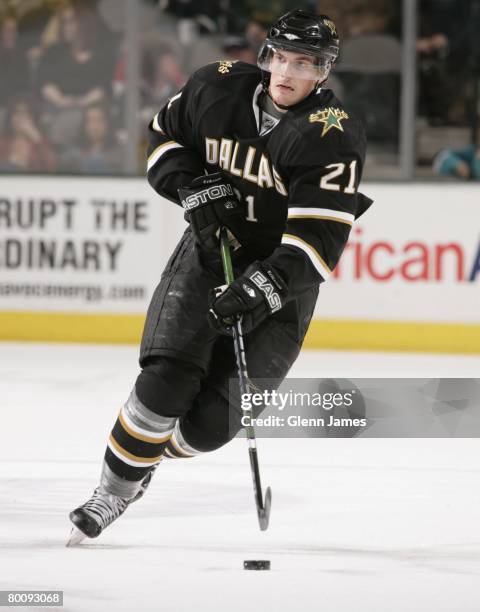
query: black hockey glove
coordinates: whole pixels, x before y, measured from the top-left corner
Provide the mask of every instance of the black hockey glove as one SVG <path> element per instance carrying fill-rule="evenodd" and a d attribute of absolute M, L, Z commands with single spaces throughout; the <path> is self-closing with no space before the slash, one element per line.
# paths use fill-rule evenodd
<path fill-rule="evenodd" d="M 208 316 L 209 324 L 222 334 L 231 335 L 231 330 L 233 323 L 238 316 L 242 316 L 242 329 L 245 334 L 249 333 L 271 314 L 277 311 L 284 305 L 287 295 L 287 286 L 279 274 L 268 264 L 257 261 L 250 265 L 243 274 L 228 286 L 216 287 Z"/>
<path fill-rule="evenodd" d="M 185 212 L 185 219 L 189 222 L 196 240 L 199 245 L 206 250 L 219 250 L 218 231 L 221 226 L 225 226 L 241 246 L 247 242 L 249 230 L 244 207 L 238 199 L 230 182 L 219 172 L 212 174 L 198 177 L 189 185 L 178 189 L 180 200 Z"/>

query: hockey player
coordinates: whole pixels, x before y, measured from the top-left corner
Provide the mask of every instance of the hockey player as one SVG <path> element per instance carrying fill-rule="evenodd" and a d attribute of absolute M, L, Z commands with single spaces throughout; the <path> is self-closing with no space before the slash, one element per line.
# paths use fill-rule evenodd
<path fill-rule="evenodd" d="M 282 17 L 271 28 L 258 57 L 258 67 L 239 62 L 220 61 L 199 69 L 149 124 L 148 181 L 158 194 L 183 207 L 188 227 L 170 259 L 149 305 L 140 351 L 141 370 L 131 394 L 121 410 L 108 442 L 99 485 L 90 500 L 69 514 L 77 530 L 72 541 L 95 537 L 142 495 L 156 467 L 163 457 L 184 458 L 212 451 L 227 443 L 241 427 L 238 397 L 229 397 L 229 379 L 237 376 L 230 328 L 233 318 L 241 315 L 250 376 L 276 388 L 297 358 L 314 309 L 320 284 L 328 278 L 345 247 L 353 222 L 372 202 L 358 191 L 366 147 L 363 128 L 325 85 L 340 46 L 335 26 L 329 18 L 294 9 Z M 236 280 L 227 289 L 212 291 L 224 283 L 217 234 L 222 225 L 230 231 Z"/>

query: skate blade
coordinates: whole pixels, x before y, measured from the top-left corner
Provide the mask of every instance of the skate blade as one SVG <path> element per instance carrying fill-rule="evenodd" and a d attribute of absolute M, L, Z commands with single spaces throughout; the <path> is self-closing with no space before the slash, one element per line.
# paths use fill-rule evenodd
<path fill-rule="evenodd" d="M 76 546 L 82 542 L 82 541 L 88 537 L 85 534 L 75 527 L 72 527 L 69 537 L 66 543 L 66 547 L 72 547 Z"/>

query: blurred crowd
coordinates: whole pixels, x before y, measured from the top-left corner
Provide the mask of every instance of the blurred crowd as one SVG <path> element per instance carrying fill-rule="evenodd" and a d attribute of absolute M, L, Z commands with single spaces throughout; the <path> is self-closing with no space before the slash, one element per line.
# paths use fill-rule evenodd
<path fill-rule="evenodd" d="M 129 137 L 125 129 L 127 84 L 126 3 L 133 0 L 4 0 L 0 6 L 0 65 L 3 73 L 0 91 L 0 172 L 49 172 L 81 174 L 120 174 L 125 172 L 125 151 Z M 184 83 L 191 72 L 203 64 L 220 59 L 233 59 L 254 63 L 270 23 L 281 14 L 293 8 L 301 7 L 329 15 L 337 25 L 342 43 L 341 54 L 329 83 L 343 102 L 365 122 L 370 143 L 384 151 L 398 151 L 402 59 L 401 3 L 392 0 L 314 0 L 303 2 L 292 0 L 142 0 L 137 3 L 140 28 L 139 107 L 138 118 L 140 139 L 144 136 L 146 124 L 159 109 Z M 420 0 L 420 28 L 417 47 L 419 78 L 418 112 L 429 126 L 468 126 L 472 112 L 471 74 L 478 70 L 478 36 L 471 9 L 477 0 Z M 434 168 L 439 173 L 462 176 L 452 171 L 452 163 L 445 165 L 446 152 L 438 149 Z M 143 152 L 139 142 L 139 172 Z M 477 150 L 473 144 L 473 158 L 477 160 Z"/>
<path fill-rule="evenodd" d="M 52 0 L 21 0 L 9 2 L 1 17 L 0 40 L 0 65 L 2 69 L 2 85 L 0 92 L 0 169 L 5 172 L 56 172 L 114 174 L 122 171 L 121 149 L 116 141 L 119 118 L 116 110 L 112 88 L 113 77 L 119 66 L 119 36 L 109 28 L 92 2 L 69 3 Z"/>

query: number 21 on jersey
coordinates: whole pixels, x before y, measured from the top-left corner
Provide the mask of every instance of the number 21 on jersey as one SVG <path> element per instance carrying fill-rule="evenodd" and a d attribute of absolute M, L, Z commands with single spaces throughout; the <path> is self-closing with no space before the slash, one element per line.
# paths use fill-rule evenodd
<path fill-rule="evenodd" d="M 346 167 L 346 163 L 333 163 L 326 166 L 327 169 L 333 168 L 332 170 L 323 176 L 320 181 L 320 188 L 331 191 L 342 191 L 347 194 L 352 194 L 356 193 L 356 173 L 357 161 L 355 160 L 349 164 L 349 177 L 347 186 L 342 189 L 341 184 L 335 180 L 342 176 L 344 174 Z"/>

